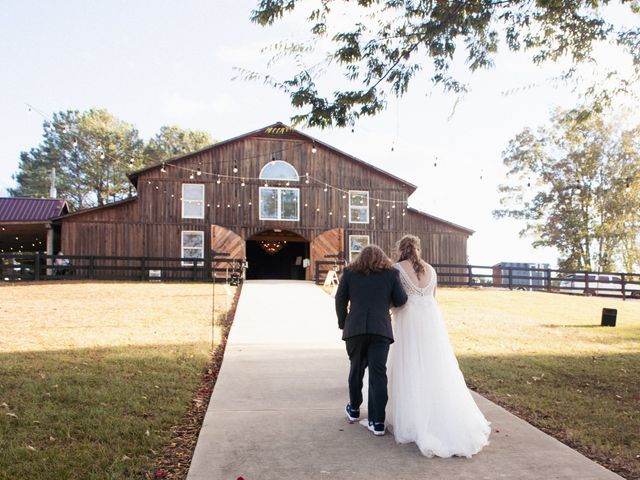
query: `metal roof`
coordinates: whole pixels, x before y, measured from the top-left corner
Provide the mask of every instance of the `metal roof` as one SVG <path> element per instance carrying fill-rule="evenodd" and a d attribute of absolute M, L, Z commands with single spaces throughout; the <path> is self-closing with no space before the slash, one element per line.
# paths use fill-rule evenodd
<path fill-rule="evenodd" d="M 66 201 L 59 199 L 42 199 L 23 197 L 9 197 L 5 198 L 0 198 L 0 222 L 47 222 L 56 217 L 68 211 Z"/>

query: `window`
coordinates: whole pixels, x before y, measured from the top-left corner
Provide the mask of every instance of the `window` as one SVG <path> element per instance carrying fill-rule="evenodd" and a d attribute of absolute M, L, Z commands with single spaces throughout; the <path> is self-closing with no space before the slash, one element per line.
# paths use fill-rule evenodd
<path fill-rule="evenodd" d="M 262 169 L 260 173 L 260 179 L 269 180 L 280 180 L 299 181 L 299 175 L 295 168 L 287 162 L 279 160 L 275 160 L 266 164 Z"/>
<path fill-rule="evenodd" d="M 369 191 L 349 191 L 349 197 L 350 223 L 369 223 Z"/>
<path fill-rule="evenodd" d="M 204 219 L 204 184 L 182 184 L 182 218 L 191 218 Z"/>
<path fill-rule="evenodd" d="M 369 245 L 369 235 L 349 235 L 349 257 L 351 262 L 356 258 L 363 248 Z"/>
<path fill-rule="evenodd" d="M 204 232 L 200 231 L 181 231 L 181 258 L 204 258 Z M 193 266 L 193 261 L 182 261 L 182 266 Z M 203 262 L 198 262 L 198 265 L 203 265 Z"/>
<path fill-rule="evenodd" d="M 260 220 L 276 220 L 299 221 L 299 208 L 300 204 L 299 200 L 300 192 L 298 188 L 264 187 L 260 187 Z"/>

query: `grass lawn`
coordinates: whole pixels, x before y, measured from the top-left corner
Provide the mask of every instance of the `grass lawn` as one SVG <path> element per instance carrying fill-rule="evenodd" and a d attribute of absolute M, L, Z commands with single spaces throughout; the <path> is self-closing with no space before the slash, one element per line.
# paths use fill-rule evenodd
<path fill-rule="evenodd" d="M 43 283 L 0 286 L 0 473 L 0 479 L 116 479 L 143 478 L 160 449 L 169 441 L 171 427 L 177 424 L 188 409 L 195 389 L 210 360 L 212 329 L 212 284 L 122 283 Z M 216 319 L 220 318 L 232 304 L 235 289 L 216 288 Z M 220 329 L 216 326 L 216 342 L 221 340 Z"/>
<path fill-rule="evenodd" d="M 451 340 L 468 384 L 530 422 L 628 478 L 640 478 L 640 301 L 562 295 L 539 292 L 523 292 L 486 289 L 454 289 L 440 288 L 436 294 L 447 323 Z M 617 327 L 612 328 L 599 326 L 602 307 L 618 309 Z"/>

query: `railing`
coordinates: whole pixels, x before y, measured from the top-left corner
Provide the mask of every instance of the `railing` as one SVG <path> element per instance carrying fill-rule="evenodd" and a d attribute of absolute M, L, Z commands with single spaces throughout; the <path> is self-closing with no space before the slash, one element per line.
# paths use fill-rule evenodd
<path fill-rule="evenodd" d="M 188 258 L 105 256 L 49 255 L 39 253 L 31 253 L 19 254 L 11 253 L 9 254 L 0 254 L 0 278 L 5 281 L 103 280 L 138 281 L 217 281 L 233 279 L 235 281 L 242 277 L 245 264 L 242 259 L 229 258 L 221 256 L 194 259 Z"/>
<path fill-rule="evenodd" d="M 603 296 L 640 298 L 640 273 L 616 272 L 594 272 L 567 270 L 502 266 L 486 266 L 455 264 L 432 264 L 438 275 L 438 284 L 444 286 L 493 287 L 514 290 L 535 290 L 562 293 L 568 293 Z M 333 269 L 341 272 L 345 262 L 323 261 L 316 261 L 314 280 L 318 283 L 322 283 L 328 271 Z"/>

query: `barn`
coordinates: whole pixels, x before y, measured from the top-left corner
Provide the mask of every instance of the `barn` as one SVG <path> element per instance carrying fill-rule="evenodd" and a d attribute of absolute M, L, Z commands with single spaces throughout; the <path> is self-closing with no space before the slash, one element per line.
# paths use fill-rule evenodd
<path fill-rule="evenodd" d="M 202 258 L 203 263 L 215 255 L 224 254 L 231 258 L 247 258 L 247 278 L 302 279 L 321 279 L 330 264 L 352 260 L 364 246 L 371 243 L 377 244 L 390 254 L 397 239 L 408 232 L 419 236 L 423 243 L 423 255 L 429 263 L 467 264 L 467 240 L 474 231 L 409 207 L 408 198 L 416 190 L 416 186 L 286 125 L 277 123 L 130 174 L 129 178 L 137 192 L 136 196 L 102 206 L 71 213 L 57 218 L 61 231 L 61 247 L 65 254 L 132 257 L 181 257 L 183 265 L 188 266 Z"/>

